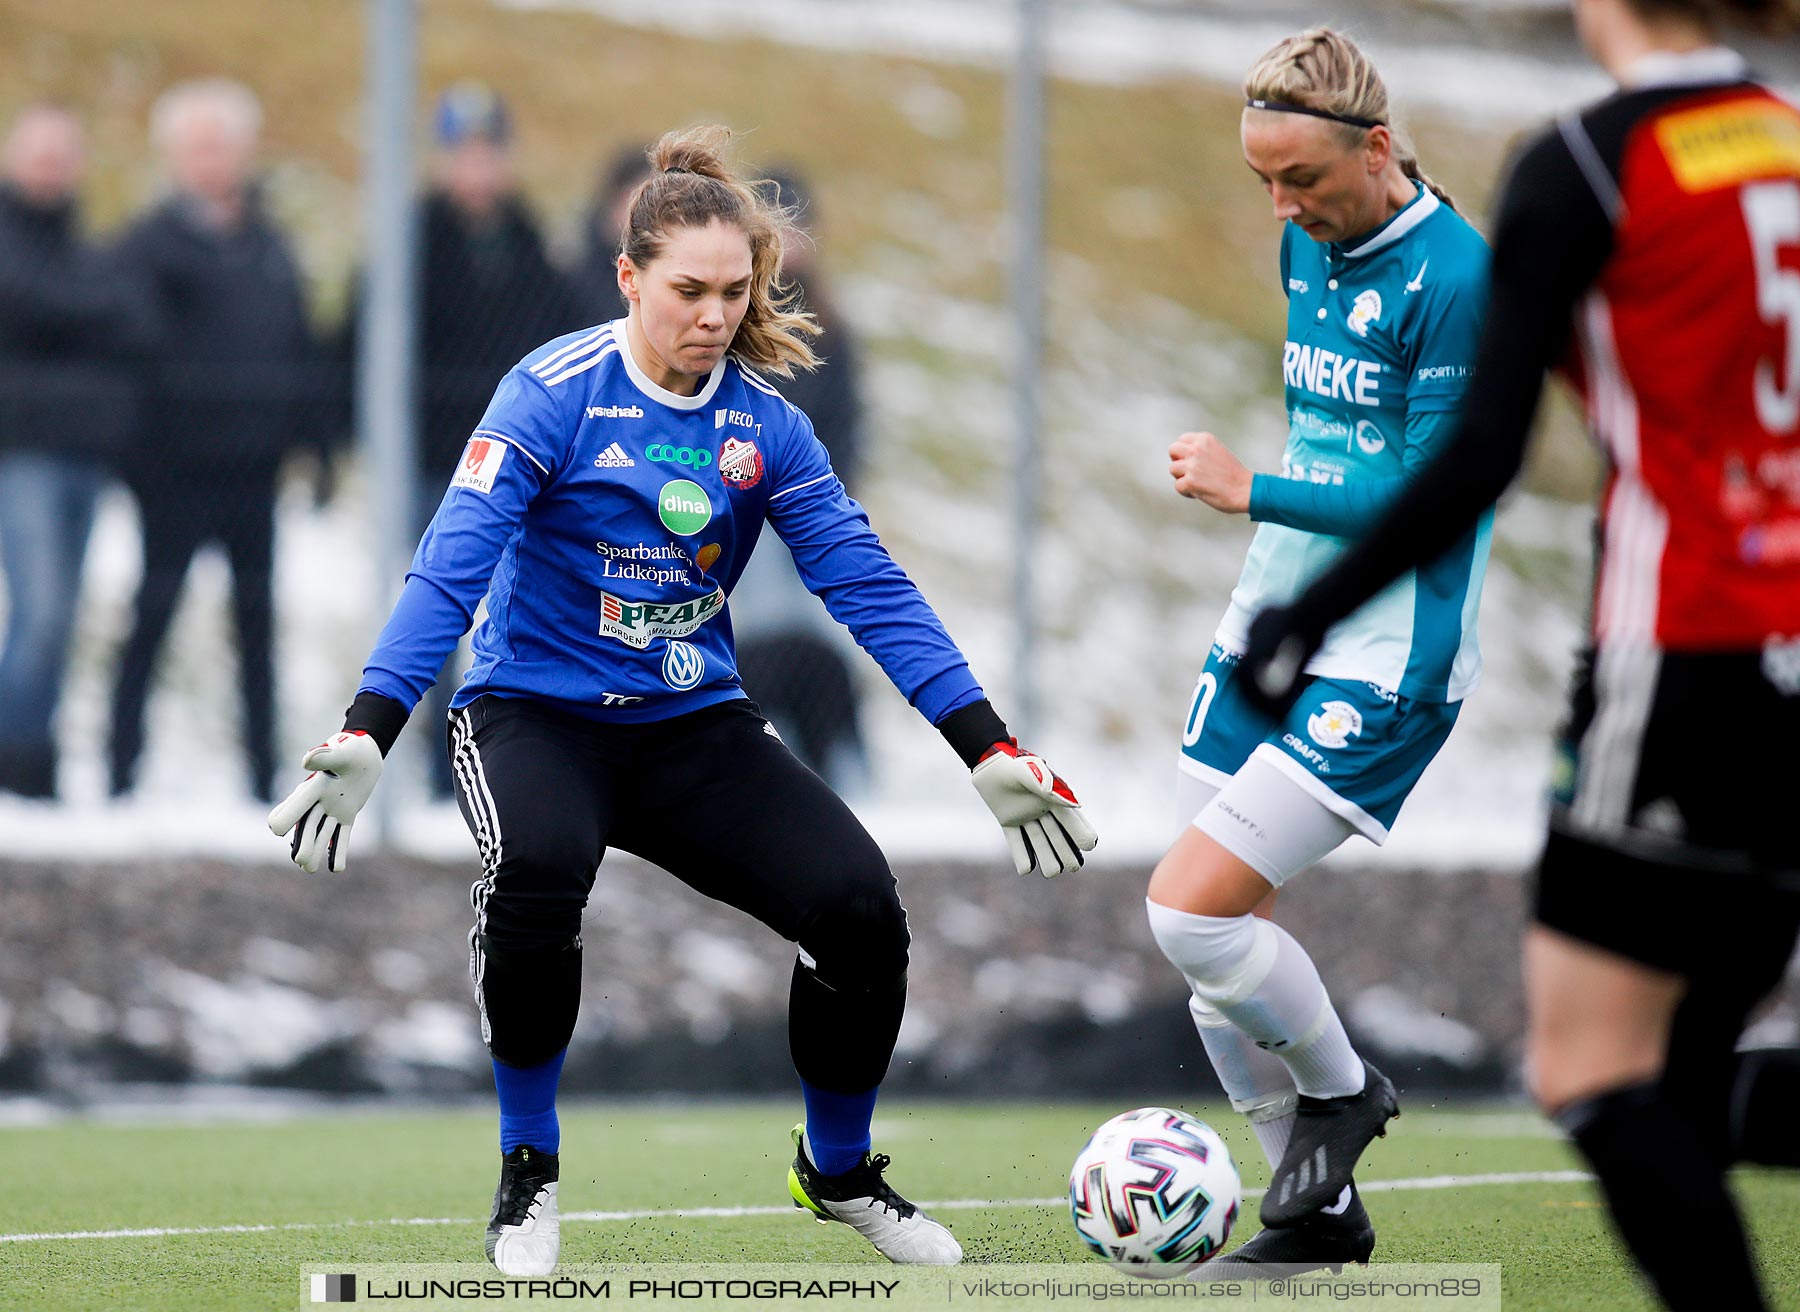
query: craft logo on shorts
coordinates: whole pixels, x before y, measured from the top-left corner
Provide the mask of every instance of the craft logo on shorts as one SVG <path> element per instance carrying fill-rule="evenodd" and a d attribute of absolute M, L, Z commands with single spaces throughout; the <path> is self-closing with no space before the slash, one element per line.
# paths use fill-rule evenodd
<path fill-rule="evenodd" d="M 728 438 L 721 449 L 719 459 L 720 475 L 725 482 L 739 490 L 745 490 L 755 487 L 761 480 L 764 473 L 764 464 L 761 452 L 753 441 Z"/>
<path fill-rule="evenodd" d="M 357 1301 L 357 1277 L 353 1274 L 312 1274 L 310 1278 L 311 1303 L 344 1303 Z"/>
<path fill-rule="evenodd" d="M 614 638 L 637 650 L 645 650 L 656 637 L 679 638 L 691 634 L 724 608 L 726 598 L 722 589 L 715 588 L 711 593 L 699 598 L 677 603 L 641 602 L 628 600 L 606 591 L 601 592 L 602 612 L 599 630 L 600 636 Z"/>
<path fill-rule="evenodd" d="M 693 536 L 706 527 L 712 516 L 712 508 L 705 490 L 691 480 L 674 480 L 665 484 L 658 493 L 658 509 L 661 522 L 669 531 L 681 536 Z"/>
<path fill-rule="evenodd" d="M 1319 711 L 1308 718 L 1307 727 L 1312 740 L 1325 748 L 1336 749 L 1344 747 L 1351 738 L 1360 735 L 1363 725 L 1362 715 L 1353 705 L 1340 700 L 1332 700 L 1324 703 Z"/>
<path fill-rule="evenodd" d="M 505 442 L 483 437 L 472 437 L 468 443 L 451 486 L 467 488 L 487 495 L 491 492 L 507 451 Z"/>
<path fill-rule="evenodd" d="M 1366 338 L 1369 332 L 1370 325 L 1379 320 L 1382 312 L 1382 302 L 1379 292 L 1370 288 L 1360 293 L 1355 297 L 1352 310 L 1347 318 L 1347 327 L 1358 336 Z"/>
<path fill-rule="evenodd" d="M 662 664 L 662 674 L 666 683 L 675 691 L 685 691 L 694 687 L 702 680 L 705 672 L 705 662 L 703 654 L 698 648 L 689 643 L 671 640 L 667 644 L 667 649 Z"/>

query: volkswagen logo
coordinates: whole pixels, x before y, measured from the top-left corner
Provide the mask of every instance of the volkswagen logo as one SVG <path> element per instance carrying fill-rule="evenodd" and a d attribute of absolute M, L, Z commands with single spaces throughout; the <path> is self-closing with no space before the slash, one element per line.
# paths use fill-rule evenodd
<path fill-rule="evenodd" d="M 667 643 L 667 650 L 663 659 L 662 672 L 665 682 L 676 691 L 685 691 L 698 685 L 705 674 L 705 660 L 700 650 L 692 644 L 672 640 Z"/>

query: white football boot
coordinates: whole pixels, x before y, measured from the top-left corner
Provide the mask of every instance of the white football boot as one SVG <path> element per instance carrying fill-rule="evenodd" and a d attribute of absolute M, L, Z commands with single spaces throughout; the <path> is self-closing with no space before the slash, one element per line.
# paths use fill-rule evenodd
<path fill-rule="evenodd" d="M 559 1171 L 559 1156 L 521 1145 L 503 1158 L 502 1170 L 486 1232 L 485 1246 L 488 1259 L 505 1275 L 520 1277 L 543 1276 L 555 1269 L 560 1249 L 560 1229 L 557 1199 Z"/>
<path fill-rule="evenodd" d="M 865 1237 L 886 1259 L 899 1264 L 955 1265 L 963 1258 L 960 1244 L 946 1228 L 897 1193 L 882 1177 L 891 1159 L 884 1154 L 866 1154 L 854 1168 L 836 1176 L 824 1176 L 807 1157 L 802 1124 L 791 1131 L 797 1154 L 788 1176 L 788 1186 L 796 1207 L 809 1211 L 820 1224 L 835 1221 L 847 1224 Z"/>

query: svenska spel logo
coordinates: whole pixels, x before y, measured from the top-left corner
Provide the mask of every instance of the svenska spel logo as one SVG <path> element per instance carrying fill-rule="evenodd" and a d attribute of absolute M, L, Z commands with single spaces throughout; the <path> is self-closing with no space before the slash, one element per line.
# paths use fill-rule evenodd
<path fill-rule="evenodd" d="M 452 480 L 452 486 L 470 489 L 485 494 L 491 494 L 495 481 L 508 449 L 504 442 L 474 436 L 468 443 L 457 471 Z"/>
<path fill-rule="evenodd" d="M 353 1274 L 314 1274 L 310 1276 L 311 1298 L 312 1303 L 345 1303 L 357 1301 L 357 1277 Z"/>
<path fill-rule="evenodd" d="M 698 533 L 709 523 L 712 516 L 712 508 L 705 490 L 692 480 L 674 480 L 665 484 L 658 494 L 658 509 L 661 522 L 671 532 L 681 536 L 691 536 Z"/>

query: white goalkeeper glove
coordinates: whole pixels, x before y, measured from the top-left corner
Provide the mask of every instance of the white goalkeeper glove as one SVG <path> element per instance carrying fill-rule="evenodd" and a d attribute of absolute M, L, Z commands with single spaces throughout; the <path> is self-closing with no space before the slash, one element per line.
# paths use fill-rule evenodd
<path fill-rule="evenodd" d="M 291 833 L 290 858 L 305 871 L 316 874 L 324 864 L 334 874 L 346 870 L 348 844 L 353 823 L 370 796 L 381 773 L 384 759 L 375 739 L 360 730 L 341 732 L 307 752 L 301 767 L 313 772 L 269 814 L 269 827 L 278 837 Z"/>
<path fill-rule="evenodd" d="M 1004 830 L 1017 871 L 1022 875 L 1036 870 L 1046 877 L 1076 870 L 1083 864 L 1083 854 L 1096 846 L 1097 834 L 1068 785 L 1058 778 L 1042 758 L 1019 749 L 1012 741 L 993 744 L 973 768 L 972 777 L 975 787 Z"/>

